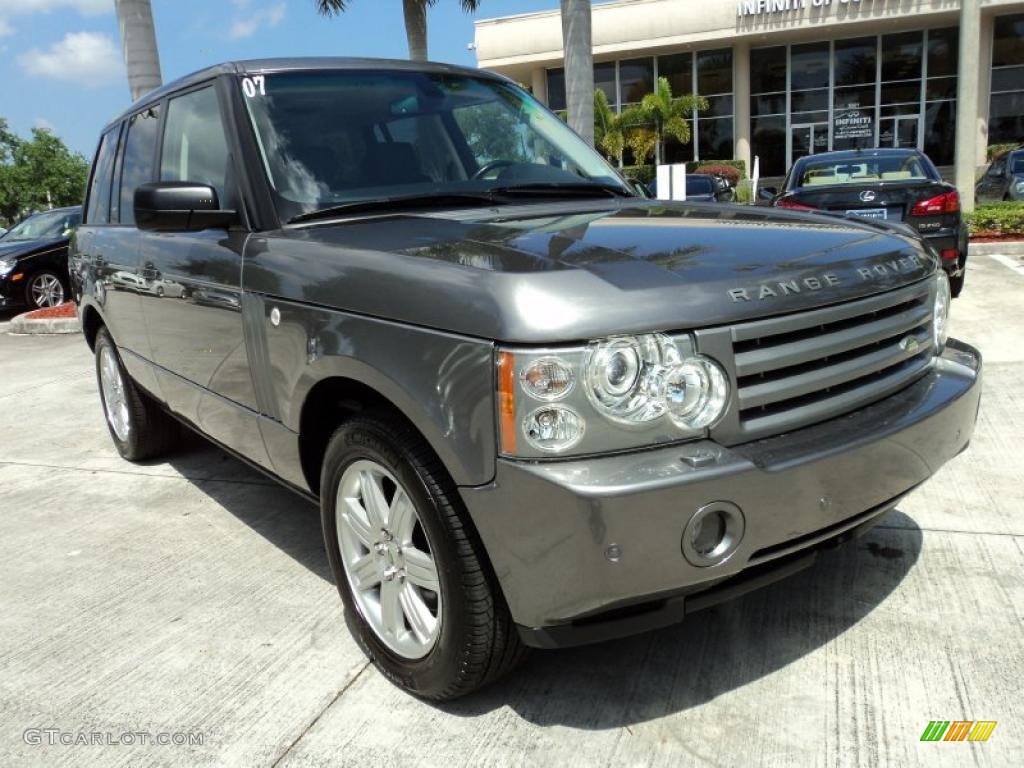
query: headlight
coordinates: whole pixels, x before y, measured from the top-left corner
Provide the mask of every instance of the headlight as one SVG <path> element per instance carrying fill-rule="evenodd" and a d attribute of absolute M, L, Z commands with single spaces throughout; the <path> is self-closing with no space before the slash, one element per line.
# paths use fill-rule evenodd
<path fill-rule="evenodd" d="M 948 277 L 943 270 L 939 270 L 936 276 L 936 288 L 933 312 L 933 336 L 936 353 L 941 353 L 945 346 L 948 337 L 949 315 L 951 300 L 951 295 Z"/>
<path fill-rule="evenodd" d="M 1015 189 L 1018 194 L 1024 194 L 1024 180 L 1020 180 L 1015 183 Z"/>
<path fill-rule="evenodd" d="M 0 276 L 4 276 L 10 273 L 14 269 L 16 262 L 12 259 L 0 259 Z"/>
<path fill-rule="evenodd" d="M 576 348 L 543 350 L 502 350 L 498 357 L 498 376 L 501 453 L 506 456 L 529 457 L 610 452 L 706 436 L 706 430 L 720 418 L 728 407 L 728 377 L 716 361 L 695 352 L 693 339 L 688 335 L 645 334 L 609 337 Z"/>

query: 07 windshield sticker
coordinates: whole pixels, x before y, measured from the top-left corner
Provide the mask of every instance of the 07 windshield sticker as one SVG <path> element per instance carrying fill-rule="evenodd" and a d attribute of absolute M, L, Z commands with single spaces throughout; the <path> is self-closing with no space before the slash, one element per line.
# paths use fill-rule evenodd
<path fill-rule="evenodd" d="M 248 98 L 253 98 L 257 96 L 266 96 L 265 85 L 265 76 L 261 75 L 255 75 L 250 77 L 243 77 L 242 84 L 243 91 Z"/>

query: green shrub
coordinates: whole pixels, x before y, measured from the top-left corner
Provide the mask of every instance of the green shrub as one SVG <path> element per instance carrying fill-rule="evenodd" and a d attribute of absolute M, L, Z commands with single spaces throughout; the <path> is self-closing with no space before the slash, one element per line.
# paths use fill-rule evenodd
<path fill-rule="evenodd" d="M 742 173 L 735 166 L 718 163 L 696 163 L 692 173 L 701 173 L 718 175 L 724 177 L 734 186 L 738 184 L 742 177 Z"/>
<path fill-rule="evenodd" d="M 1019 142 L 1015 143 L 1004 143 L 989 145 L 987 148 L 987 160 L 990 162 L 996 158 L 1005 154 L 1008 152 L 1021 146 Z"/>
<path fill-rule="evenodd" d="M 735 202 L 740 203 L 747 204 L 751 203 L 753 198 L 752 191 L 752 181 L 748 179 L 743 179 L 736 185 L 735 194 L 736 192 Z"/>
<path fill-rule="evenodd" d="M 985 234 L 1024 235 L 1024 202 L 1019 201 L 1007 202 L 988 203 L 977 206 L 974 212 L 964 214 L 971 234 Z"/>

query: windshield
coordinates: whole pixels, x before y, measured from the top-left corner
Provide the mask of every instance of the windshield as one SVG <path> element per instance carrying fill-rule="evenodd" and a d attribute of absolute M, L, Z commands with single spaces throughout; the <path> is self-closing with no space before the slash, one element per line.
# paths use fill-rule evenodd
<path fill-rule="evenodd" d="M 838 161 L 834 159 L 808 160 L 802 167 L 795 186 L 809 186 L 847 184 L 856 184 L 873 181 L 920 181 L 937 180 L 937 177 L 918 155 L 889 155 Z"/>
<path fill-rule="evenodd" d="M 3 237 L 4 241 L 17 241 L 57 239 L 69 236 L 72 229 L 79 224 L 81 215 L 77 212 L 60 211 L 33 215 L 16 225 Z"/>
<path fill-rule="evenodd" d="M 357 202 L 426 195 L 482 194 L 496 189 L 525 185 L 611 185 L 626 195 L 632 194 L 608 164 L 554 115 L 518 87 L 499 81 L 456 74 L 394 71 L 335 71 L 284 73 L 242 79 L 241 85 L 270 183 L 283 221 L 314 210 Z"/>

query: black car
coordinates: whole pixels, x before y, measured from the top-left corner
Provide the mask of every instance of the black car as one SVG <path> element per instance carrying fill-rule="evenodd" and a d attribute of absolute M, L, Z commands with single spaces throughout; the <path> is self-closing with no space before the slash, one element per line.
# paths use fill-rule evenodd
<path fill-rule="evenodd" d="M 976 184 L 976 199 L 980 201 L 1024 201 L 1024 146 L 993 160 L 982 179 Z"/>
<path fill-rule="evenodd" d="M 697 202 L 733 202 L 735 194 L 723 178 L 707 174 L 687 174 L 686 179 L 686 200 Z M 651 197 L 657 198 L 657 179 L 651 181 L 648 187 Z"/>
<path fill-rule="evenodd" d="M 81 219 L 81 207 L 69 207 L 38 213 L 26 218 L 0 238 L 0 309 L 25 305 L 37 308 L 56 306 L 70 297 L 67 257 L 70 235 Z"/>
<path fill-rule="evenodd" d="M 957 296 L 962 291 L 968 246 L 968 230 L 961 217 L 959 194 L 954 186 L 944 181 L 928 157 L 914 149 L 869 149 L 823 153 L 801 158 L 795 162 L 784 180 L 781 191 L 776 191 L 772 201 L 775 206 L 804 211 L 823 211 L 891 223 L 904 223 L 934 249 L 949 276 L 952 295 Z"/>

